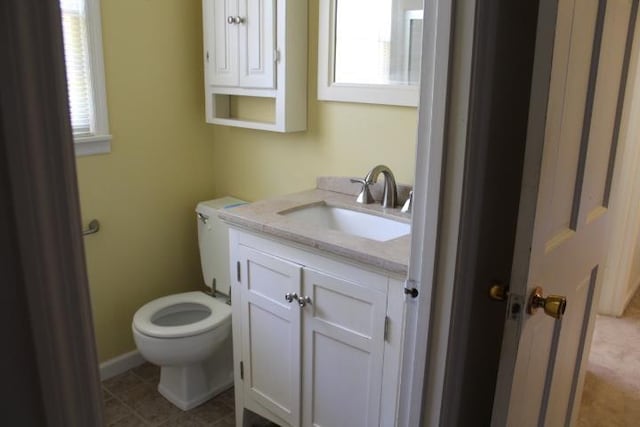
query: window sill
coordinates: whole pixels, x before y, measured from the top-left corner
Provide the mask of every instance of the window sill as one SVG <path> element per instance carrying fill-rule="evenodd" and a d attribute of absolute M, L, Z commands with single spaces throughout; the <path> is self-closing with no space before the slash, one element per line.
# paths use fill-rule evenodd
<path fill-rule="evenodd" d="M 91 136 L 74 137 L 74 144 L 76 157 L 110 153 L 111 151 L 111 143 L 112 135 L 93 135 Z"/>

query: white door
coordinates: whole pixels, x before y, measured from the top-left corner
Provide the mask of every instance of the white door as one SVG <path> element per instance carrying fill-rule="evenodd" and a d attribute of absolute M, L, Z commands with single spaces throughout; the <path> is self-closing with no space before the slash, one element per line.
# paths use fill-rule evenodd
<path fill-rule="evenodd" d="M 303 426 L 333 426 L 366 427 L 379 425 L 382 385 L 382 376 L 387 295 L 383 292 L 375 290 L 313 270 L 305 268 L 303 272 L 303 297 L 309 297 L 308 302 L 303 308 L 303 360 Z"/>
<path fill-rule="evenodd" d="M 243 377 L 245 406 L 255 411 L 265 409 L 283 419 L 292 427 L 300 426 L 301 355 L 300 351 L 301 329 L 301 311 L 296 301 L 287 302 L 285 294 L 290 293 L 299 295 L 301 290 L 301 266 L 240 245 L 238 251 L 241 262 L 241 285 L 242 333 Z"/>
<path fill-rule="evenodd" d="M 554 1 L 542 0 L 540 10 L 523 187 L 511 286 L 510 312 L 521 312 L 510 316 L 506 323 L 492 422 L 493 426 L 568 426 L 574 423 L 578 412 L 584 376 L 583 368 L 590 344 L 598 290 L 607 243 L 608 199 L 611 188 L 614 127 L 631 4 L 626 0 L 566 0 Z M 539 308 L 535 314 L 526 313 L 528 299 L 535 287 L 542 287 L 545 297 L 554 294 L 566 297 L 566 311 L 561 320 L 556 320 Z"/>
<path fill-rule="evenodd" d="M 239 82 L 238 75 L 238 37 L 239 13 L 236 0 L 204 0 L 203 5 L 207 68 L 206 70 L 207 84 L 219 86 L 237 86 Z"/>
<path fill-rule="evenodd" d="M 239 25 L 239 83 L 241 87 L 250 88 L 275 88 L 275 38 L 276 34 L 275 13 L 275 0 L 239 0 L 239 14 L 241 21 Z"/>

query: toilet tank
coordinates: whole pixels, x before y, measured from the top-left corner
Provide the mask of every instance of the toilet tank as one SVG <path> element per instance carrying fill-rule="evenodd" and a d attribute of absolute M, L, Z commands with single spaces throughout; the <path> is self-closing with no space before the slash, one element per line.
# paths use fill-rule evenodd
<path fill-rule="evenodd" d="M 201 202 L 196 206 L 196 213 L 198 228 L 198 238 L 200 257 L 204 282 L 210 289 L 215 278 L 217 292 L 229 295 L 230 289 L 228 225 L 218 218 L 218 211 L 247 203 L 241 200 L 231 197 L 224 197 L 217 199 Z"/>

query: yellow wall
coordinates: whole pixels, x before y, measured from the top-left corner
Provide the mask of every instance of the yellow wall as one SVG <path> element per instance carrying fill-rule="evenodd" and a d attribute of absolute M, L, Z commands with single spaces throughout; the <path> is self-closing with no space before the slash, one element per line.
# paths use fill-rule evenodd
<path fill-rule="evenodd" d="M 204 123 L 204 113 L 200 2 L 196 0 L 102 0 L 103 35 L 110 128 L 113 135 L 111 154 L 77 158 L 82 212 L 85 224 L 92 218 L 99 218 L 103 228 L 98 234 L 85 238 L 86 253 L 100 361 L 106 360 L 134 349 L 130 327 L 133 314 L 142 304 L 161 295 L 198 288 L 202 282 L 197 251 L 196 228 L 193 210 L 197 201 L 214 197 L 214 185 L 212 128 Z"/>
<path fill-rule="evenodd" d="M 308 132 L 281 134 L 208 125 L 204 124 L 201 0 L 103 0 L 102 5 L 106 77 L 111 131 L 114 137 L 111 154 L 78 158 L 78 169 L 84 223 L 93 218 L 101 219 L 103 230 L 85 240 L 99 357 L 103 361 L 134 349 L 130 328 L 132 315 L 142 304 L 161 295 L 198 288 L 202 282 L 198 261 L 196 231 L 193 209 L 197 201 L 228 194 L 252 200 L 314 187 L 317 175 L 344 175 L 363 176 L 374 164 L 385 163 L 393 169 L 399 182 L 413 182 L 416 122 L 416 110 L 411 108 L 323 102 L 316 101 L 318 1 L 309 1 L 309 73 Z"/>
<path fill-rule="evenodd" d="M 380 163 L 388 165 L 394 173 L 398 182 L 413 184 L 417 116 L 415 108 L 317 101 L 317 59 L 318 1 L 313 0 L 309 2 L 308 103 L 308 131 L 299 133 L 281 134 L 218 126 L 214 126 L 215 161 L 217 177 L 216 188 L 218 194 L 229 194 L 249 200 L 254 200 L 280 194 L 312 188 L 315 184 L 315 177 L 321 175 L 364 176 L 370 168 Z"/>

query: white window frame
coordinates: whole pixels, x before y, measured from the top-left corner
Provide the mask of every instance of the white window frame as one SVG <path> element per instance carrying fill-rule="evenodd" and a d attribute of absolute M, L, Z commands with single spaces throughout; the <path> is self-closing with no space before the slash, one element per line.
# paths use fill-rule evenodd
<path fill-rule="evenodd" d="M 75 156 L 81 156 L 110 153 L 112 136 L 109 132 L 108 114 L 107 105 L 102 40 L 102 32 L 100 6 L 100 0 L 83 0 L 85 4 L 86 30 L 92 95 L 94 116 L 91 134 L 87 135 L 74 135 Z"/>
<path fill-rule="evenodd" d="M 317 98 L 322 101 L 333 101 L 418 107 L 420 90 L 419 85 L 403 84 L 375 84 L 335 83 L 336 4 L 338 0 L 319 0 L 319 21 Z M 429 0 L 424 0 L 425 7 Z M 363 11 L 364 16 L 367 11 Z"/>

